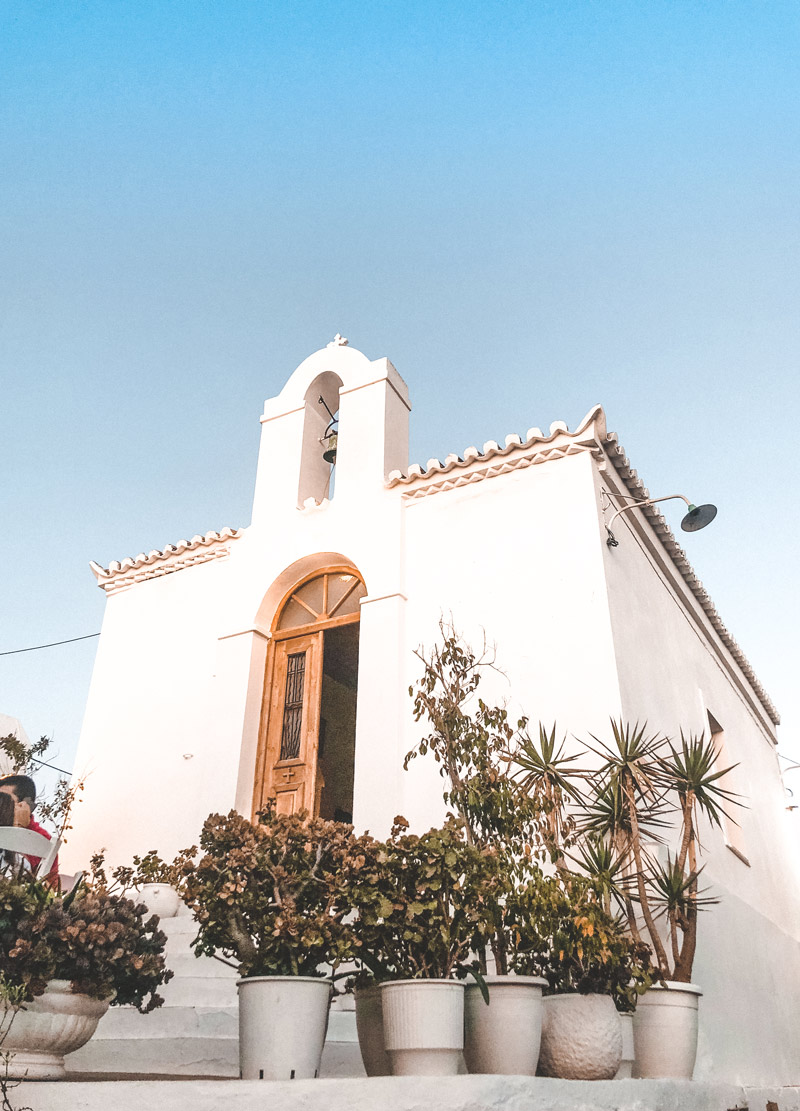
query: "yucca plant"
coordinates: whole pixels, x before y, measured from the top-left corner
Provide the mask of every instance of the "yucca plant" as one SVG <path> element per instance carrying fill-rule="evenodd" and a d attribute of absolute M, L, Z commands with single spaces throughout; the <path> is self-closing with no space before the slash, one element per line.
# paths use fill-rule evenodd
<path fill-rule="evenodd" d="M 612 736 L 608 744 L 594 736 L 587 748 L 602 761 L 593 783 L 594 792 L 577 824 L 583 839 L 574 858 L 592 877 L 607 905 L 614 899 L 625 912 L 632 937 L 640 941 L 642 923 L 652 947 L 659 979 L 690 983 L 697 938 L 697 914 L 715 901 L 699 891 L 698 820 L 701 813 L 715 826 L 731 816 L 724 807 L 742 804 L 740 799 L 723 785 L 730 768 L 717 768 L 713 739 L 681 732 L 679 745 L 663 735 L 647 735 L 647 727 L 611 721 Z M 669 835 L 677 833 L 677 850 L 662 863 L 656 849 Z"/>
<path fill-rule="evenodd" d="M 524 792 L 539 800 L 541 812 L 539 831 L 552 863 L 561 869 L 566 867 L 564 853 L 569 848 L 575 827 L 574 817 L 568 812 L 567 803 L 582 804 L 584 800 L 578 784 L 587 773 L 575 765 L 578 755 L 565 753 L 566 737 L 557 742 L 555 722 L 549 733 L 540 722 L 538 729 L 538 744 L 526 732 L 522 732 L 513 754 L 513 762 L 516 768 L 515 778 Z"/>
<path fill-rule="evenodd" d="M 723 818 L 735 821 L 725 806 L 744 805 L 742 799 L 724 786 L 725 777 L 736 765 L 722 769 L 717 768 L 717 752 L 712 738 L 693 734 L 685 735 L 681 730 L 679 746 L 667 741 L 667 754 L 659 756 L 658 762 L 665 789 L 677 800 L 680 818 L 680 836 L 677 856 L 654 877 L 655 886 L 663 898 L 673 956 L 673 978 L 680 982 L 690 982 L 696 948 L 698 911 L 716 901 L 701 895 L 698 884 L 701 869 L 698 865 L 698 817 L 702 812 L 711 824 L 721 828 Z"/>

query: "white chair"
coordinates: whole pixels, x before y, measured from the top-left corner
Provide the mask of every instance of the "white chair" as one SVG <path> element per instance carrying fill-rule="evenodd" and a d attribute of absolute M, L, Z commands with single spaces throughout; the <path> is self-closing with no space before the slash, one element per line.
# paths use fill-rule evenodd
<path fill-rule="evenodd" d="M 0 850 L 6 850 L 28 856 L 41 857 L 40 863 L 33 873 L 39 877 L 45 878 L 49 875 L 62 842 L 59 838 L 49 839 L 40 833 L 26 828 L 13 826 L 2 826 L 0 830 Z"/>

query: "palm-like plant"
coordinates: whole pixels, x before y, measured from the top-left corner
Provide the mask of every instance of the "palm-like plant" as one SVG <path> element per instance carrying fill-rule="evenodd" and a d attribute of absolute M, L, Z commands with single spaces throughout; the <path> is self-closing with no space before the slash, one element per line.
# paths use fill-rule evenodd
<path fill-rule="evenodd" d="M 701 812 L 712 824 L 721 825 L 723 817 L 731 818 L 725 806 L 742 805 L 738 797 L 723 785 L 730 768 L 717 769 L 714 742 L 701 735 L 680 735 L 680 745 L 661 735 L 648 736 L 646 727 L 611 721 L 612 736 L 608 744 L 593 736 L 587 748 L 602 760 L 577 830 L 585 837 L 577 858 L 607 897 L 614 897 L 625 910 L 631 934 L 639 940 L 639 918 L 643 920 L 655 956 L 660 978 L 689 982 L 696 948 L 697 912 L 716 901 L 702 895 L 698 886 L 698 822 Z M 666 830 L 677 830 L 679 843 L 675 855 L 668 854 L 664 865 L 650 847 L 664 842 Z M 667 946 L 659 929 L 659 919 L 666 917 Z"/>
<path fill-rule="evenodd" d="M 566 804 L 570 802 L 580 805 L 584 800 L 576 781 L 585 777 L 586 771 L 573 766 L 579 755 L 565 753 L 566 737 L 557 742 L 555 722 L 549 733 L 540 722 L 538 730 L 538 744 L 526 733 L 521 733 L 512 759 L 516 769 L 515 778 L 523 791 L 538 800 L 541 808 L 540 832 L 553 862 L 560 868 L 565 867 L 564 854 L 574 827 L 574 819 L 568 815 Z"/>
<path fill-rule="evenodd" d="M 690 980 L 696 944 L 698 910 L 714 901 L 701 897 L 698 886 L 698 817 L 702 812 L 711 824 L 721 828 L 723 818 L 734 821 L 726 806 L 744 805 L 739 796 L 724 786 L 725 778 L 735 765 L 720 770 L 716 765 L 717 751 L 712 738 L 693 734 L 685 735 L 681 730 L 679 747 L 667 741 L 668 753 L 659 755 L 658 762 L 664 787 L 677 797 L 680 817 L 680 839 L 677 855 L 670 867 L 670 861 L 657 882 L 663 894 L 669 894 L 673 898 L 665 904 L 673 949 L 674 979 L 686 982 Z M 681 945 L 677 944 L 677 927 L 682 933 Z"/>

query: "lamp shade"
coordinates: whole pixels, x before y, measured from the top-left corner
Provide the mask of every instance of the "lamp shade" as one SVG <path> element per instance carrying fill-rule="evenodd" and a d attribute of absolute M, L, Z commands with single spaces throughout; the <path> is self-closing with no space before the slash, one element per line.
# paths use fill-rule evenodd
<path fill-rule="evenodd" d="M 681 530 L 688 532 L 692 532 L 700 530 L 713 521 L 717 514 L 717 508 L 711 504 L 707 504 L 696 506 L 690 504 L 689 510 L 681 522 Z"/>

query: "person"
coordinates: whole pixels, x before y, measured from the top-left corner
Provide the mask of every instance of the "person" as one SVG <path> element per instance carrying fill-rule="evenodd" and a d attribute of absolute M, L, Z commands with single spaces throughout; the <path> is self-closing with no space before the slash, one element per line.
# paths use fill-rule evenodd
<path fill-rule="evenodd" d="M 53 836 L 31 817 L 36 804 L 36 787 L 32 778 L 23 774 L 13 774 L 0 777 L 0 793 L 10 797 L 14 805 L 14 824 L 34 831 L 51 840 Z M 35 871 L 41 861 L 41 857 L 25 854 L 31 869 Z M 57 881 L 58 873 L 58 858 L 56 857 L 48 878 Z"/>
<path fill-rule="evenodd" d="M 9 793 L 0 792 L 0 827 L 13 827 L 15 823 L 15 814 L 16 808 L 14 799 Z M 0 873 L 14 872 L 18 865 L 18 854 L 8 849 L 0 849 Z"/>
<path fill-rule="evenodd" d="M 0 793 L 0 827 L 14 826 L 15 810 L 15 803 L 12 797 L 6 793 Z"/>

